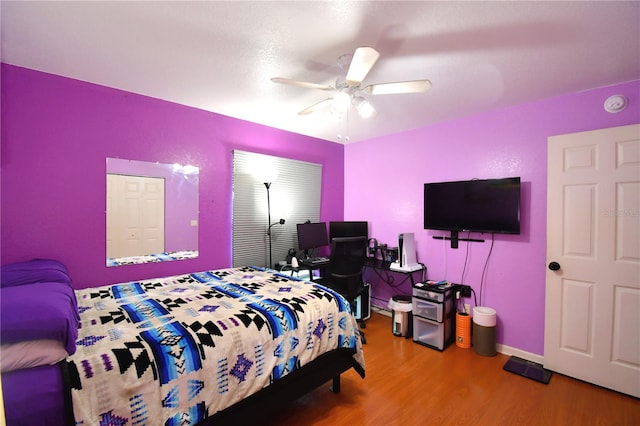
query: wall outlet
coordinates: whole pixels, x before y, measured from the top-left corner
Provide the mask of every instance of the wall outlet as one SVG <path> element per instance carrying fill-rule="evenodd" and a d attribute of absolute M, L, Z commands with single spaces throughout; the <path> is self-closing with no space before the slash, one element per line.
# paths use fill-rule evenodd
<path fill-rule="evenodd" d="M 460 288 L 460 293 L 462 297 L 471 297 L 471 287 L 466 285 L 461 285 Z"/>
<path fill-rule="evenodd" d="M 470 304 L 465 303 L 464 306 L 464 312 L 468 314 L 470 314 Z"/>

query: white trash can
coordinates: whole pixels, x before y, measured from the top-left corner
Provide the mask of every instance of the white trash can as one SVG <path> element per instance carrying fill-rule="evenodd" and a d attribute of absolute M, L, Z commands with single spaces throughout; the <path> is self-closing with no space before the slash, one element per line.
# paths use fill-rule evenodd
<path fill-rule="evenodd" d="M 395 295 L 389 300 L 388 305 L 392 312 L 392 331 L 394 335 L 404 337 L 411 337 L 412 309 L 412 300 L 411 296 Z"/>

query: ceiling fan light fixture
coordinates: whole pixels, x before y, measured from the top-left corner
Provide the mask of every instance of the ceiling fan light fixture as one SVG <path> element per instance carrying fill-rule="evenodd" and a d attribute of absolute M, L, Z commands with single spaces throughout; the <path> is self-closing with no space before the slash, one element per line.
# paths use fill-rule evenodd
<path fill-rule="evenodd" d="M 338 112 L 346 112 L 349 107 L 351 103 L 351 96 L 347 93 L 342 91 L 333 96 L 332 107 Z"/>
<path fill-rule="evenodd" d="M 361 117 L 366 119 L 371 118 L 377 115 L 377 112 L 370 102 L 363 97 L 359 96 L 353 99 L 353 103 Z"/>

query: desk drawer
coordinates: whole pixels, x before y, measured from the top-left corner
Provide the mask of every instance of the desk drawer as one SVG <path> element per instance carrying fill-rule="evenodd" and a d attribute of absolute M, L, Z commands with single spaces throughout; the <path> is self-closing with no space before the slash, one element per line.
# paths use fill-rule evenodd
<path fill-rule="evenodd" d="M 439 292 L 430 290 L 426 288 L 420 288 L 414 287 L 412 291 L 412 296 L 424 299 L 431 300 L 435 302 L 444 302 L 445 298 L 450 296 L 450 292 Z"/>
<path fill-rule="evenodd" d="M 412 313 L 413 315 L 439 322 L 442 322 L 444 313 L 444 305 L 441 303 L 433 302 L 418 298 L 414 297 L 412 299 Z"/>
<path fill-rule="evenodd" d="M 442 351 L 451 343 L 453 337 L 452 330 L 452 322 L 451 318 L 447 318 L 445 322 L 436 322 L 413 316 L 413 341 Z"/>

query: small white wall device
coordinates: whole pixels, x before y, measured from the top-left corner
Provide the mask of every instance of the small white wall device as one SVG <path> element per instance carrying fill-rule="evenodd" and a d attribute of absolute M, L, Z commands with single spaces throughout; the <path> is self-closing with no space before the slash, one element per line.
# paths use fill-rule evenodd
<path fill-rule="evenodd" d="M 398 262 L 391 263 L 390 268 L 391 270 L 401 272 L 411 272 L 419 270 L 423 268 L 417 261 L 415 245 L 415 240 L 414 233 L 404 233 L 399 235 L 398 247 L 399 255 Z"/>

